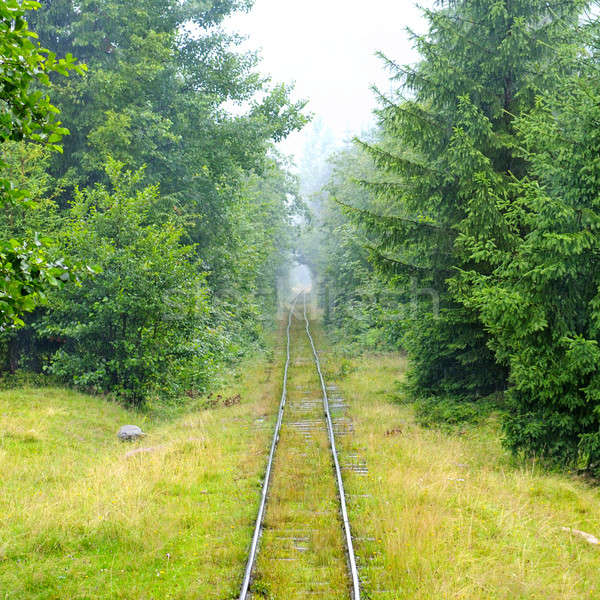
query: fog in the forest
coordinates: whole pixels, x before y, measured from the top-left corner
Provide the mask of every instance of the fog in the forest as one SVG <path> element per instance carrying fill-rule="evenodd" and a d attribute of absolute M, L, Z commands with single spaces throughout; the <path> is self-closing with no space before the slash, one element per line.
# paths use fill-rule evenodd
<path fill-rule="evenodd" d="M 246 48 L 259 50 L 263 60 L 260 71 L 270 74 L 275 82 L 295 82 L 297 98 L 309 99 L 308 109 L 316 116 L 314 122 L 299 133 L 294 134 L 280 145 L 283 152 L 294 154 L 299 164 L 323 165 L 323 159 L 334 148 L 345 140 L 370 128 L 375 121 L 372 112 L 377 104 L 370 86 L 375 85 L 383 91 L 389 91 L 388 76 L 375 52 L 379 50 L 400 63 L 410 63 L 418 59 L 406 27 L 422 32 L 424 25 L 420 10 L 411 2 L 384 0 L 373 0 L 366 11 L 365 4 L 344 0 L 307 0 L 301 3 L 283 2 L 279 0 L 256 0 L 254 7 L 248 14 L 237 15 L 228 21 L 228 28 L 247 34 Z M 434 0 L 425 0 L 421 5 L 428 7 L 434 5 Z"/>
<path fill-rule="evenodd" d="M 295 263 L 290 270 L 289 279 L 290 287 L 293 293 L 297 294 L 301 292 L 310 292 L 313 286 L 311 273 L 309 268 L 305 264 Z"/>

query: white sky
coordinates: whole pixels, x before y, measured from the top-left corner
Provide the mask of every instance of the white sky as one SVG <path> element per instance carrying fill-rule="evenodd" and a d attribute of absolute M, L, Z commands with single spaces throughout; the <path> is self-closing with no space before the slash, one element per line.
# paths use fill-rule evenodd
<path fill-rule="evenodd" d="M 402 63 L 413 62 L 418 59 L 405 28 L 422 31 L 424 24 L 414 0 L 257 0 L 251 13 L 236 15 L 228 20 L 227 27 L 249 37 L 246 47 L 260 50 L 263 60 L 260 71 L 271 76 L 275 82 L 295 83 L 296 97 L 310 100 L 308 108 L 331 132 L 337 142 L 360 133 L 373 123 L 372 111 L 377 106 L 370 87 L 373 83 L 386 92 L 389 88 L 388 79 L 380 60 L 374 56 L 375 51 L 381 50 L 388 56 Z M 310 125 L 302 133 L 293 135 L 280 146 L 283 151 L 295 155 L 299 161 L 311 131 Z M 421 0 L 423 6 L 432 6 L 434 0 Z"/>

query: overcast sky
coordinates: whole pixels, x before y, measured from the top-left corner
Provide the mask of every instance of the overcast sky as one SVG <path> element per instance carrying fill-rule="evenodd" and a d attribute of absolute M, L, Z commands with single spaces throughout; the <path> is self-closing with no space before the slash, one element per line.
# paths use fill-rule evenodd
<path fill-rule="evenodd" d="M 405 27 L 422 32 L 425 25 L 413 0 L 303 0 L 257 0 L 251 13 L 233 16 L 227 23 L 227 27 L 248 36 L 247 47 L 260 50 L 263 60 L 261 70 L 273 77 L 276 82 L 295 82 L 296 97 L 309 100 L 308 108 L 331 132 L 337 141 L 341 141 L 366 129 L 373 122 L 372 111 L 376 105 L 370 86 L 374 84 L 384 90 L 389 89 L 388 79 L 379 59 L 373 55 L 377 50 L 402 63 L 414 62 L 417 58 Z M 303 131 L 282 144 L 282 149 L 300 159 L 311 129 Z M 434 0 L 422 0 L 421 5 L 431 6 Z"/>

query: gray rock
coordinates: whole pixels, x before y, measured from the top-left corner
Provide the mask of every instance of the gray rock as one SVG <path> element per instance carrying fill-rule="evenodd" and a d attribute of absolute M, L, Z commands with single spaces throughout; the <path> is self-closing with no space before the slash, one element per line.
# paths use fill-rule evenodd
<path fill-rule="evenodd" d="M 138 426 L 130 425 L 125 425 L 120 428 L 117 435 L 120 440 L 125 441 L 133 441 L 146 435 Z"/>

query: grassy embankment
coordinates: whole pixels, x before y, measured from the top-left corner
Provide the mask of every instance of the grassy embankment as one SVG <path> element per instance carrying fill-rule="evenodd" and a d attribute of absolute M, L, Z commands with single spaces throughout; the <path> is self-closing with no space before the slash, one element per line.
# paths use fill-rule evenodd
<path fill-rule="evenodd" d="M 396 355 L 373 355 L 345 361 L 341 370 L 339 357 L 328 356 L 328 379 L 337 379 L 354 419 L 355 435 L 341 442 L 347 450 L 360 448 L 369 468 L 368 476 L 346 474 L 348 494 L 354 494 L 350 513 L 361 561 L 361 574 L 365 579 L 365 597 L 375 600 L 488 599 L 567 600 L 600 598 L 600 548 L 562 529 L 568 527 L 600 536 L 600 489 L 574 476 L 549 472 L 533 461 L 517 462 L 501 447 L 498 415 L 493 415 L 483 423 L 458 429 L 453 433 L 417 426 L 411 405 L 401 405 L 394 395 L 394 381 L 401 378 L 405 367 L 403 358 Z"/>
<path fill-rule="evenodd" d="M 241 394 L 242 404 L 187 414 L 167 423 L 149 419 L 141 423 L 150 435 L 140 444 L 125 445 L 115 440 L 117 426 L 129 422 L 140 423 L 141 417 L 103 400 L 56 389 L 27 389 L 0 392 L 0 599 L 215 599 L 234 598 L 242 575 L 258 499 L 259 488 L 280 391 L 281 354 L 273 365 L 260 358 L 245 368 L 243 377 L 222 396 Z M 369 468 L 368 476 L 344 472 L 366 597 L 374 600 L 425 599 L 590 599 L 600 597 L 599 548 L 561 529 L 567 526 L 600 536 L 600 489 L 569 475 L 549 473 L 533 462 L 517 463 L 500 447 L 497 417 L 453 433 L 423 429 L 415 423 L 412 407 L 396 402 L 394 381 L 402 377 L 403 358 L 392 355 L 375 355 L 343 360 L 333 353 L 323 353 L 328 383 L 338 383 L 354 418 L 355 434 L 339 440 L 347 455 L 358 447 Z M 155 447 L 154 451 L 125 456 L 128 450 Z M 265 427 L 254 426 L 266 414 Z"/>
<path fill-rule="evenodd" d="M 270 364 L 262 357 L 246 365 L 238 382 L 222 392 L 218 407 L 186 414 L 168 422 L 142 416 L 107 401 L 59 389 L 30 388 L 0 392 L 0 600 L 128 599 L 132 600 L 205 599 L 235 598 L 240 584 L 258 502 L 260 478 L 263 472 L 280 389 L 280 359 Z M 137 423 L 149 434 L 143 441 L 125 445 L 115 438 L 119 425 Z M 223 407 L 223 398 L 241 395 L 241 404 Z M 143 448 L 154 449 L 129 455 L 129 451 Z"/>

